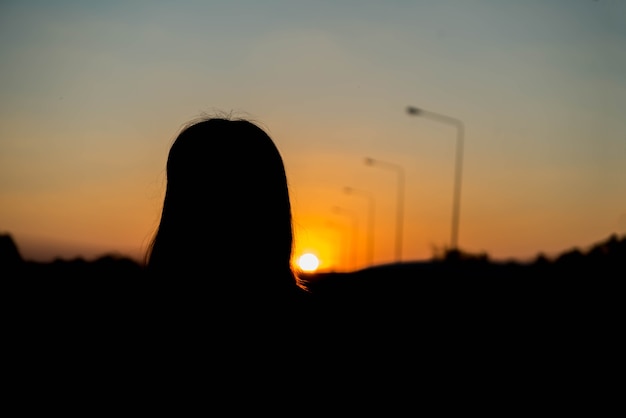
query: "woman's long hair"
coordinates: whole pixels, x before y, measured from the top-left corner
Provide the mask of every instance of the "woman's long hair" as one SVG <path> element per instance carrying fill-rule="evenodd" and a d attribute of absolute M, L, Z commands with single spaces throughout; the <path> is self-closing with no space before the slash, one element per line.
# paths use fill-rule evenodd
<path fill-rule="evenodd" d="M 149 274 L 161 277 L 212 279 L 210 286 L 244 289 L 248 288 L 272 290 L 287 289 L 301 285 L 291 266 L 293 244 L 292 213 L 287 179 L 282 158 L 274 142 L 265 131 L 255 124 L 245 119 L 208 118 L 188 124 L 179 134 L 170 148 L 166 168 L 166 188 L 160 221 L 146 254 L 146 267 Z"/>

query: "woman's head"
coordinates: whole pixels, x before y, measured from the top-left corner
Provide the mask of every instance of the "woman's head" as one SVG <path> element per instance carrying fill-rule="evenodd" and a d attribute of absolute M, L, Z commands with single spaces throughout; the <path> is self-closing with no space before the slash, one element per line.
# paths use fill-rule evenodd
<path fill-rule="evenodd" d="M 263 129 L 248 120 L 221 118 L 208 118 L 190 124 L 181 131 L 170 148 L 166 168 L 167 182 L 160 223 L 149 253 L 148 267 L 155 270 L 184 271 L 189 266 L 201 264 L 204 269 L 235 268 L 247 272 L 254 271 L 291 272 L 291 258 L 293 241 L 292 218 L 287 178 L 282 158 L 274 142 Z"/>

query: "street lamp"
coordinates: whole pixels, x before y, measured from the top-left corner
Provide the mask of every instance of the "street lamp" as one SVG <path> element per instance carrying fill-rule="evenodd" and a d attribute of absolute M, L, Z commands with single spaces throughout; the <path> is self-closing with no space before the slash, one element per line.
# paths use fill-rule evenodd
<path fill-rule="evenodd" d="M 374 223 L 375 201 L 373 195 L 369 192 L 352 188 L 353 187 L 345 187 L 343 191 L 347 194 L 355 195 L 359 195 L 364 197 L 368 199 L 368 228 L 367 251 L 367 260 L 368 266 L 373 266 L 374 242 Z"/>
<path fill-rule="evenodd" d="M 365 158 L 365 164 L 371 166 L 376 166 L 381 168 L 390 169 L 396 172 L 398 176 L 397 205 L 396 234 L 396 261 L 400 263 L 402 255 L 402 240 L 403 222 L 404 200 L 404 187 L 405 189 L 404 180 L 404 169 L 399 165 L 370 158 Z"/>
<path fill-rule="evenodd" d="M 453 198 L 452 220 L 451 237 L 451 245 L 453 250 L 458 250 L 458 237 L 460 210 L 461 187 L 462 173 L 463 150 L 464 132 L 464 125 L 462 121 L 458 119 L 412 106 L 408 106 L 406 110 L 409 115 L 416 116 L 423 116 L 455 127 L 457 131 L 456 153 Z"/>
<path fill-rule="evenodd" d="M 333 211 L 338 214 L 344 215 L 350 217 L 352 221 L 352 243 L 351 248 L 352 268 L 356 269 L 357 240 L 358 220 L 356 215 L 353 211 L 340 207 L 336 206 L 333 207 Z"/>

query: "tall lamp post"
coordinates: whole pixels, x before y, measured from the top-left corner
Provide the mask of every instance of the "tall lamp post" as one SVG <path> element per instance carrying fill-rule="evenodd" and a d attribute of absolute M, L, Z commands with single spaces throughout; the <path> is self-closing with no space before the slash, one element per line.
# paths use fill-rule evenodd
<path fill-rule="evenodd" d="M 456 118 L 433 112 L 412 106 L 408 106 L 406 110 L 409 115 L 416 116 L 423 116 L 455 127 L 457 131 L 455 166 L 453 200 L 451 238 L 451 246 L 453 250 L 458 250 L 458 236 L 460 212 L 461 186 L 462 174 L 464 131 L 464 125 L 462 121 Z"/>
<path fill-rule="evenodd" d="M 344 215 L 350 217 L 352 221 L 352 240 L 351 250 L 352 268 L 356 270 L 356 264 L 357 242 L 358 218 L 354 212 L 344 208 L 336 206 L 334 206 L 333 210 L 335 213 Z"/>
<path fill-rule="evenodd" d="M 373 266 L 374 242 L 374 224 L 375 202 L 373 195 L 369 192 L 357 189 L 350 187 L 344 187 L 344 193 L 352 195 L 359 195 L 365 197 L 368 201 L 368 219 L 367 254 L 367 260 L 368 266 Z"/>
<path fill-rule="evenodd" d="M 402 241 L 403 229 L 404 195 L 405 182 L 404 178 L 405 176 L 403 168 L 399 165 L 370 158 L 365 158 L 365 164 L 369 166 L 374 166 L 387 169 L 390 169 L 396 172 L 398 176 L 397 201 L 396 232 L 396 243 L 395 245 L 396 261 L 400 263 L 402 256 Z"/>

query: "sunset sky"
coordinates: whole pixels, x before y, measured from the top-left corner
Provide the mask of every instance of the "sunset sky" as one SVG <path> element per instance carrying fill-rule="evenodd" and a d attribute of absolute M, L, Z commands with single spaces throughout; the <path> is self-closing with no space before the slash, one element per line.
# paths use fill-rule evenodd
<path fill-rule="evenodd" d="M 486 253 L 494 260 L 530 260 L 540 253 L 553 255 L 577 246 L 582 249 L 615 233 L 626 234 L 626 0 L 476 0 L 154 1 L 3 1 L 0 7 L 0 233 L 11 233 L 25 259 L 40 261 L 81 256 L 88 259 L 111 251 L 140 259 L 159 218 L 165 182 L 165 164 L 169 147 L 183 124 L 199 115 L 226 112 L 258 121 L 276 142 L 285 162 L 292 195 L 296 238 L 295 257 L 309 250 L 319 256 L 322 269 L 357 269 L 368 265 L 368 248 L 373 248 L 373 264 L 396 261 L 397 171 L 365 164 L 366 157 L 402 168 L 405 177 L 401 260 L 424 260 L 450 245 L 457 132 L 455 126 L 405 112 L 408 105 L 460 120 L 465 127 L 458 243 L 460 250 Z M 373 239 L 368 242 L 368 204 L 374 202 Z M 237 155 L 232 155 L 232 171 L 237 173 Z M 345 186 L 360 193 L 346 194 Z"/>

